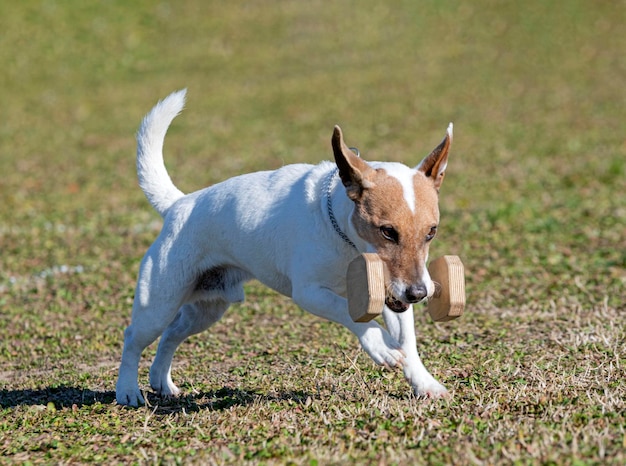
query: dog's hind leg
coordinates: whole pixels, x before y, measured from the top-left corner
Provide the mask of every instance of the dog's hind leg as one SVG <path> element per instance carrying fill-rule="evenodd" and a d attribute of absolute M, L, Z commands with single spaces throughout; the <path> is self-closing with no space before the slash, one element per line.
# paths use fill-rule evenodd
<path fill-rule="evenodd" d="M 144 404 L 145 402 L 138 385 L 138 368 L 141 354 L 146 347 L 156 340 L 175 315 L 176 309 L 180 304 L 163 302 L 149 306 L 142 306 L 136 296 L 133 311 L 132 321 L 124 333 L 124 346 L 116 389 L 116 400 L 120 405 L 138 406 Z M 172 318 L 164 319 L 162 318 L 170 314 Z"/>
<path fill-rule="evenodd" d="M 183 305 L 179 311 L 175 319 L 164 332 L 159 344 L 156 356 L 150 370 L 150 385 L 157 393 L 163 396 L 171 396 L 176 395 L 181 391 L 171 380 L 171 364 L 173 356 L 178 346 L 188 337 L 201 332 L 205 330 L 221 318 L 229 306 L 229 302 L 219 299 L 208 301 L 199 301 Z"/>
<path fill-rule="evenodd" d="M 134 299 L 131 323 L 124 333 L 124 345 L 116 389 L 116 398 L 118 403 L 122 405 L 138 406 L 145 403 L 138 384 L 138 370 L 141 354 L 146 347 L 156 340 L 174 319 L 189 292 L 182 279 L 167 274 L 155 265 L 159 263 L 158 245 L 153 245 L 142 261 Z"/>
<path fill-rule="evenodd" d="M 417 350 L 413 311 L 412 307 L 401 313 L 396 313 L 385 307 L 383 311 L 383 316 L 385 324 L 391 335 L 395 339 L 399 342 L 406 357 L 403 364 L 403 370 L 405 377 L 411 386 L 417 396 L 425 396 L 433 398 L 439 397 L 447 394 L 447 390 L 432 376 L 424 366 Z"/>

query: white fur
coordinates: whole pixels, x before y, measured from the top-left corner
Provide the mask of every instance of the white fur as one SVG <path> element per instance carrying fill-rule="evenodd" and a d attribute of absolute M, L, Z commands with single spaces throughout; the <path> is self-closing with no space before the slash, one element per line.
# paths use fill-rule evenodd
<path fill-rule="evenodd" d="M 164 218 L 163 230 L 143 258 L 138 279 L 131 324 L 126 330 L 116 396 L 118 404 L 137 406 L 144 403 L 137 379 L 140 356 L 145 347 L 161 336 L 157 354 L 150 371 L 150 384 L 157 393 L 167 396 L 180 393 L 171 378 L 171 361 L 177 346 L 188 336 L 202 331 L 220 319 L 230 304 L 244 300 L 243 282 L 253 278 L 292 298 L 299 306 L 316 315 L 342 324 L 356 335 L 367 354 L 379 365 L 401 368 L 416 394 L 424 396 L 440 396 L 447 392 L 423 366 L 417 351 L 412 309 L 399 314 L 385 308 L 383 315 L 388 331 L 375 322 L 356 323 L 351 320 L 347 308 L 345 275 L 348 263 L 359 253 L 341 239 L 328 220 L 323 184 L 335 166 L 327 162 L 314 166 L 301 164 L 285 166 L 277 170 L 253 173 L 236 177 L 186 196 L 173 185 L 163 164 L 162 147 L 167 127 L 183 107 L 185 91 L 178 91 L 159 103 L 144 119 L 138 134 L 137 166 L 141 186 L 150 202 Z M 333 209 L 341 229 L 351 235 L 355 234 L 349 219 L 354 205 L 336 179 L 332 195 Z M 396 164 L 380 164 L 406 184 L 404 173 Z M 372 248 L 360 238 L 353 237 L 360 252 Z M 406 187 L 405 201 L 412 197 Z"/>

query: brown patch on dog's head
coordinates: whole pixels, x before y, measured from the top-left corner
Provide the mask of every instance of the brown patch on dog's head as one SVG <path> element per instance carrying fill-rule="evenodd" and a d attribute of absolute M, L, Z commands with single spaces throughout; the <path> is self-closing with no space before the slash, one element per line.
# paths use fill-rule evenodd
<path fill-rule="evenodd" d="M 333 147 L 340 175 L 348 196 L 355 204 L 352 222 L 358 235 L 370 245 L 385 263 L 389 272 L 390 282 L 388 286 L 393 299 L 388 299 L 388 305 L 398 311 L 408 309 L 408 303 L 417 302 L 432 294 L 434 287 L 426 269 L 430 241 L 435 237 L 439 221 L 438 193 L 444 176 L 452 135 L 451 125 L 444 139 L 414 170 L 400 164 L 382 163 L 371 166 L 351 152 L 346 146 L 340 129 L 336 126 L 333 136 Z"/>

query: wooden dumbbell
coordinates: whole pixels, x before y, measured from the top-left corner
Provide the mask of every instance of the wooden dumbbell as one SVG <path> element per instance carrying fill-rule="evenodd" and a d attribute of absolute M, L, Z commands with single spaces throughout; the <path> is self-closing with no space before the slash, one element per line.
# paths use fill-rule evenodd
<path fill-rule="evenodd" d="M 389 275 L 383 262 L 377 254 L 366 253 L 357 257 L 349 264 L 347 274 L 347 294 L 349 310 L 352 319 L 356 322 L 368 322 L 382 313 L 386 297 L 386 285 L 389 281 Z M 435 292 L 429 300 L 427 309 L 433 320 L 438 321 L 446 321 L 454 319 L 462 315 L 465 304 L 464 266 L 458 256 L 445 255 L 431 262 L 429 266 L 429 271 L 431 278 L 435 283 Z"/>

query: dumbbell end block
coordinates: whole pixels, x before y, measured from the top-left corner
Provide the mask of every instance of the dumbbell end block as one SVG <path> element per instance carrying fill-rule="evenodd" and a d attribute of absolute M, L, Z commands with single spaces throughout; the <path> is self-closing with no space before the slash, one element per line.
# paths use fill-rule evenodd
<path fill-rule="evenodd" d="M 347 293 L 349 313 L 354 322 L 368 322 L 381 314 L 385 303 L 385 275 L 384 264 L 377 254 L 365 253 L 357 257 L 349 264 L 347 274 Z"/>
<path fill-rule="evenodd" d="M 460 317 L 463 313 L 465 305 L 465 290 L 464 267 L 459 257 L 448 255 L 439 258 L 431 262 L 428 268 L 432 279 L 436 284 L 436 292 L 429 300 L 427 309 L 433 320 L 439 322 L 449 321 Z"/>

